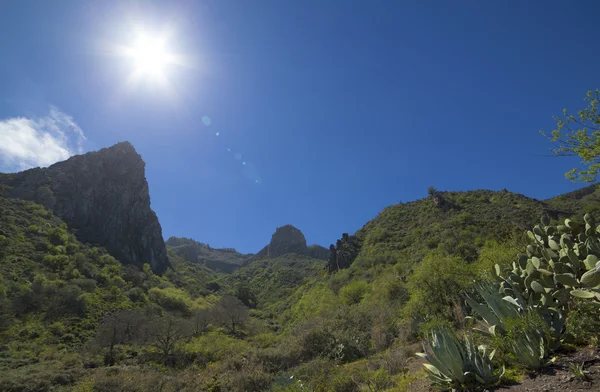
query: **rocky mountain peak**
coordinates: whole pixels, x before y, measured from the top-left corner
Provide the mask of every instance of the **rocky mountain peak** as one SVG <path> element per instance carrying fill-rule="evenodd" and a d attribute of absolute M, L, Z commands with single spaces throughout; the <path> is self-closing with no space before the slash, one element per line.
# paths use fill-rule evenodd
<path fill-rule="evenodd" d="M 293 253 L 302 254 L 305 250 L 307 246 L 306 239 L 302 232 L 294 226 L 288 224 L 278 228 L 272 236 L 269 246 L 269 253 L 270 257 L 276 257 L 288 253 Z"/>
<path fill-rule="evenodd" d="M 37 168 L 14 174 L 0 174 L 0 185 L 5 185 L 5 195 L 9 197 L 30 200 L 43 205 L 67 222 L 70 227 L 76 230 L 77 237 L 82 241 L 104 246 L 115 257 L 125 263 L 140 265 L 147 262 L 155 272 L 161 273 L 169 264 L 161 227 L 156 215 L 151 208 L 148 186 L 145 176 L 145 163 L 130 143 L 124 142 L 98 151 L 72 157 L 66 161 L 57 163 L 47 168 Z"/>
<path fill-rule="evenodd" d="M 271 239 L 270 243 L 251 259 L 256 260 L 266 258 L 275 258 L 285 254 L 292 253 L 302 255 L 306 255 L 314 258 L 326 260 L 329 254 L 328 250 L 318 245 L 307 246 L 306 238 L 302 232 L 292 225 L 288 224 L 277 228 Z"/>

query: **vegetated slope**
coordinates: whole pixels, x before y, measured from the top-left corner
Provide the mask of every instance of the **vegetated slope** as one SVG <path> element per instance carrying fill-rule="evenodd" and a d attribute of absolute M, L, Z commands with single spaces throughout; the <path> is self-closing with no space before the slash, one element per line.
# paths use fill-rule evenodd
<path fill-rule="evenodd" d="M 223 283 L 235 288 L 239 294 L 240 288 L 250 292 L 252 302 L 257 308 L 265 311 L 265 318 L 280 314 L 287 306 L 287 301 L 296 288 L 305 283 L 307 279 L 325 275 L 325 261 L 298 254 L 289 253 L 273 258 L 267 258 L 254 261 L 239 269 L 230 275 L 224 276 L 220 279 Z"/>
<path fill-rule="evenodd" d="M 39 361 L 38 353 L 52 347 L 66 349 L 81 345 L 94 336 L 96 324 L 106 311 L 132 306 L 136 303 L 145 300 L 146 293 L 133 282 L 146 280 L 141 273 L 125 268 L 102 248 L 91 247 L 81 243 L 69 231 L 65 223 L 40 205 L 25 201 L 0 197 L 0 303 L 2 324 L 0 328 L 0 350 L 3 361 L 0 366 L 18 366 Z"/>
<path fill-rule="evenodd" d="M 595 189 L 542 201 L 504 191 L 443 192 L 437 207 L 432 198 L 389 207 L 356 233 L 359 253 L 350 267 L 328 274 L 326 261 L 292 253 L 254 260 L 226 275 L 192 259 L 186 260 L 185 240 L 173 240 L 167 253 L 172 267 L 159 277 L 147 267 L 124 266 L 102 249 L 80 243 L 63 221 L 38 204 L 0 197 L 0 390 L 56 390 L 77 384 L 77 390 L 153 390 L 159 384 L 167 390 L 277 391 L 311 389 L 317 391 L 357 391 L 375 387 L 379 390 L 410 390 L 419 372 L 404 373 L 422 326 L 441 315 L 448 322 L 465 319 L 460 311 L 459 291 L 469 288 L 483 258 L 512 263 L 516 251 L 507 240 L 535 224 L 544 210 L 555 218 L 566 216 L 582 217 L 584 210 L 599 208 Z M 122 308 L 153 314 L 165 323 L 174 314 L 178 327 L 194 323 L 196 333 L 179 342 L 168 356 L 158 356 L 151 340 L 119 342 L 112 357 L 124 370 L 113 370 L 106 365 L 107 345 L 91 351 L 87 348 L 99 340 L 103 320 Z M 200 248 L 204 256 L 232 264 L 243 258 L 237 252 L 216 250 L 192 241 L 188 245 Z M 242 323 L 231 328 L 231 315 Z M 157 364 L 166 368 L 165 373 L 152 370 Z M 285 240 L 276 249 L 286 249 Z"/>
<path fill-rule="evenodd" d="M 192 239 L 184 238 L 170 237 L 166 242 L 167 247 L 175 254 L 181 257 L 185 260 L 192 263 L 196 263 L 212 270 L 226 273 L 230 273 L 241 266 L 251 255 L 242 254 L 231 248 L 212 248 L 210 245 L 201 243 Z"/>
<path fill-rule="evenodd" d="M 99 323 L 108 315 L 118 310 L 152 308 L 155 315 L 166 311 L 178 314 L 190 314 L 195 307 L 206 306 L 205 298 L 197 296 L 211 294 L 203 283 L 215 279 L 212 271 L 198 268 L 172 255 L 174 270 L 170 270 L 162 277 L 155 275 L 147 263 L 142 270 L 135 266 L 122 264 L 101 247 L 94 247 L 80 242 L 65 222 L 39 204 L 0 196 L 0 390 L 7 391 L 35 390 L 44 391 L 75 383 L 84 374 L 83 358 L 75 353 L 95 341 Z M 177 287 L 193 287 L 190 292 Z"/>
<path fill-rule="evenodd" d="M 546 200 L 549 205 L 559 210 L 568 212 L 570 215 L 590 213 L 600 217 L 600 185 L 595 184 Z"/>
<path fill-rule="evenodd" d="M 385 208 L 379 215 L 357 231 L 356 235 L 362 242 L 362 248 L 356 261 L 360 265 L 393 264 L 399 261 L 410 263 L 418 262 L 429 250 L 437 249 L 459 256 L 468 261 L 477 259 L 479 251 L 486 241 L 492 239 L 498 240 L 506 238 L 514 233 L 522 233 L 538 221 L 542 213 L 546 213 L 555 220 L 583 212 L 584 206 L 600 205 L 600 199 L 589 197 L 584 199 L 566 198 L 560 197 L 544 201 L 505 191 L 476 190 L 464 192 L 441 192 L 437 194 L 443 202 L 437 207 L 431 197 L 407 203 L 402 203 Z"/>
<path fill-rule="evenodd" d="M 46 168 L 36 168 L 13 174 L 0 174 L 0 190 L 5 197 L 27 200 L 39 203 L 69 224 L 81 241 L 105 247 L 112 255 L 124 263 L 136 264 L 139 268 L 145 263 L 149 264 L 154 272 L 160 273 L 168 267 L 168 260 L 161 227 L 157 217 L 150 205 L 150 197 L 145 174 L 145 163 L 130 143 L 125 142 L 94 152 L 75 156 Z"/>

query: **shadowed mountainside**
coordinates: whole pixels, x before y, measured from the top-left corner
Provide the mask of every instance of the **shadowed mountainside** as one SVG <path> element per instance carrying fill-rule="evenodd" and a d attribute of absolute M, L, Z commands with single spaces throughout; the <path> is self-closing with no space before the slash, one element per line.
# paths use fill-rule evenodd
<path fill-rule="evenodd" d="M 145 174 L 145 163 L 130 143 L 124 142 L 98 151 L 72 157 L 66 161 L 57 163 L 47 168 L 37 168 L 14 174 L 0 174 L 0 183 L 5 197 L 32 201 L 42 205 L 64 220 L 75 232 L 80 241 L 105 246 L 110 253 L 122 262 L 140 266 L 144 263 L 149 263 L 154 272 L 162 273 L 169 265 L 161 227 L 156 215 L 150 206 L 150 197 Z"/>

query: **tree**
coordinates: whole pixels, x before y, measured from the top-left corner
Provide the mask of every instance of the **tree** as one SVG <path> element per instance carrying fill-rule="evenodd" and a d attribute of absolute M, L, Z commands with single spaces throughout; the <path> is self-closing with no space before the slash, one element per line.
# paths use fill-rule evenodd
<path fill-rule="evenodd" d="M 163 363 L 168 364 L 172 362 L 172 356 L 180 344 L 187 340 L 192 336 L 193 330 L 192 325 L 188 320 L 177 318 L 171 315 L 161 317 L 157 317 L 148 322 L 145 328 L 145 335 L 151 345 L 160 351 Z"/>
<path fill-rule="evenodd" d="M 548 137 L 550 141 L 557 143 L 560 146 L 551 150 L 558 156 L 577 156 L 581 158 L 582 167 L 572 169 L 565 174 L 567 178 L 573 181 L 592 182 L 596 181 L 596 177 L 600 172 L 600 114 L 598 111 L 598 105 L 600 98 L 600 93 L 598 89 L 594 91 L 588 91 L 585 99 L 588 103 L 587 107 L 577 112 L 577 115 L 569 114 L 565 108 L 562 116 L 554 116 L 553 118 L 557 123 L 557 127 L 549 135 L 542 131 L 543 135 Z"/>
<path fill-rule="evenodd" d="M 140 330 L 146 319 L 142 313 L 131 310 L 120 310 L 105 317 L 100 324 L 97 330 L 96 336 L 94 340 L 94 344 L 100 347 L 108 347 L 109 349 L 105 357 L 104 362 L 106 366 L 110 366 L 114 365 L 115 361 L 114 349 L 116 345 L 132 342 Z"/>
<path fill-rule="evenodd" d="M 203 333 L 207 331 L 211 321 L 211 311 L 208 309 L 196 309 L 192 314 L 191 320 L 193 329 L 193 336 L 199 336 Z"/>
<path fill-rule="evenodd" d="M 433 197 L 438 191 L 437 190 L 434 186 L 430 186 L 429 188 L 428 186 L 428 195 Z"/>
<path fill-rule="evenodd" d="M 213 313 L 215 321 L 221 326 L 228 330 L 231 334 L 235 334 L 239 329 L 244 327 L 249 320 L 249 314 L 248 310 L 240 300 L 235 297 L 230 295 L 226 295 L 221 298 L 214 308 Z"/>
<path fill-rule="evenodd" d="M 439 251 L 431 251 L 415 268 L 413 274 L 409 276 L 407 285 L 410 296 L 404 310 L 408 316 L 426 321 L 441 319 L 458 322 L 462 321 L 454 308 L 461 303 L 460 292 L 471 285 L 475 275 L 467 263 L 459 257 L 449 256 Z"/>

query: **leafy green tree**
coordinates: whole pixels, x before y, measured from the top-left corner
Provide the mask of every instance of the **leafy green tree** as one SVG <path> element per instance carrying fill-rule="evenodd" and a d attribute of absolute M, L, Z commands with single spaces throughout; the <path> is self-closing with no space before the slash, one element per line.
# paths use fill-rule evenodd
<path fill-rule="evenodd" d="M 552 150 L 557 156 L 577 156 L 581 158 L 582 167 L 572 169 L 565 174 L 567 178 L 573 181 L 594 182 L 600 170 L 600 114 L 598 111 L 598 105 L 600 98 L 600 93 L 598 89 L 594 91 L 588 91 L 585 100 L 589 105 L 583 109 L 578 111 L 576 115 L 570 113 L 564 108 L 562 116 L 553 116 L 558 125 L 549 135 L 542 131 L 543 135 L 548 137 L 550 141 L 557 143 L 560 146 Z"/>
<path fill-rule="evenodd" d="M 425 321 L 440 319 L 458 322 L 459 315 L 455 314 L 456 308 L 461 302 L 459 293 L 471 285 L 475 275 L 473 270 L 468 263 L 458 257 L 447 256 L 441 252 L 432 251 L 428 254 L 421 263 L 416 266 L 413 273 L 408 279 L 407 285 L 410 298 L 404 309 L 408 316 Z"/>

